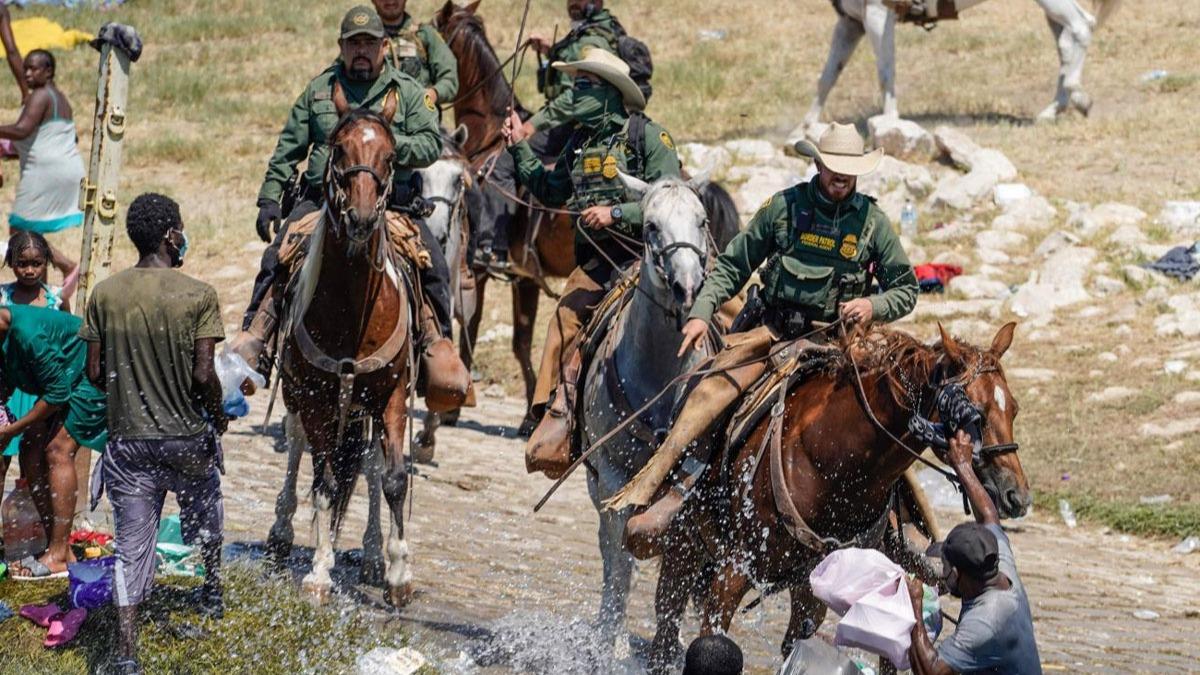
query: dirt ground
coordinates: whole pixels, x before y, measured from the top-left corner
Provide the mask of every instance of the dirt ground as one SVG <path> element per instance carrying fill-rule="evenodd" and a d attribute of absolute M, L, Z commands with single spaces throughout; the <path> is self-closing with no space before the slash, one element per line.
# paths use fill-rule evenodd
<path fill-rule="evenodd" d="M 467 413 L 459 427 L 441 430 L 436 467 L 420 467 L 408 534 L 418 596 L 399 616 L 382 614 L 385 628 L 403 627 L 413 632 L 413 643 L 448 672 L 593 672 L 587 658 L 598 650 L 587 625 L 598 605 L 601 573 L 595 538 L 596 518 L 581 474 L 572 478 L 539 515 L 531 510 L 550 482 L 524 473 L 521 442 L 513 436 L 523 408 L 520 401 L 484 394 L 479 407 Z M 1020 570 L 1030 596 L 1041 655 L 1048 672 L 1188 672 L 1200 662 L 1200 645 L 1194 637 L 1200 623 L 1200 555 L 1182 556 L 1170 552 L 1170 543 L 1105 533 L 1092 527 L 1066 528 L 1056 516 L 1039 511 L 1018 525 L 1012 536 Z M 227 537 L 232 542 L 262 542 L 273 518 L 274 499 L 284 471 L 285 455 L 275 452 L 279 423 L 259 433 L 266 402 L 260 396 L 251 415 L 233 426 L 225 441 Z M 732 635 L 747 652 L 753 672 L 769 672 L 780 665 L 776 650 L 786 624 L 785 605 L 778 596 L 737 620 Z M 632 595 L 629 629 L 647 640 L 652 634 L 652 597 L 657 568 L 652 564 L 640 568 Z M 357 549 L 365 521 L 365 497 L 355 499 L 339 548 Z M 303 496 L 295 519 L 298 546 L 310 543 L 308 499 Z M 346 557 L 349 580 L 342 590 L 377 605 L 379 592 L 353 586 L 353 556 Z M 640 672 L 633 656 L 597 672 Z M 1132 614 L 1142 608 L 1158 613 L 1156 620 L 1138 620 Z M 302 463 L 301 491 L 311 482 L 311 465 Z M 295 556 L 301 574 L 306 551 L 302 549 Z M 695 636 L 694 617 L 684 634 Z M 961 517 L 946 511 L 945 524 Z"/>

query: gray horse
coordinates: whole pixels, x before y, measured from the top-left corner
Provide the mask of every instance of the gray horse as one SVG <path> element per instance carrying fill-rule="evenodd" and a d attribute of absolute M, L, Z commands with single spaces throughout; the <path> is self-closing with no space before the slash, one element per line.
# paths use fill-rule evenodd
<path fill-rule="evenodd" d="M 677 358 L 681 327 L 703 283 L 708 258 L 715 254 L 707 228 L 706 211 L 697 191 L 708 179 L 699 176 L 688 182 L 669 177 L 651 186 L 633 177 L 621 176 L 629 193 L 640 197 L 645 216 L 644 249 L 640 275 L 633 297 L 613 320 L 606 337 L 585 373 L 580 433 L 585 450 L 653 398 L 699 359 L 696 351 Z M 682 390 L 682 384 L 612 438 L 590 458 L 589 493 L 599 514 L 599 545 L 603 561 L 603 586 L 599 620 L 601 644 L 609 648 L 623 629 L 634 561 L 623 545 L 623 534 L 630 509 L 614 512 L 602 505 L 628 482 L 648 460 L 654 449 L 656 431 L 668 428 L 671 409 Z"/>

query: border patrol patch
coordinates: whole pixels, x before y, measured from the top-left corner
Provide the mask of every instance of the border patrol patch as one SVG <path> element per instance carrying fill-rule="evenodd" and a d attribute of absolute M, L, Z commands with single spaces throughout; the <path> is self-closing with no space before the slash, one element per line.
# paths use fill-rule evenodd
<path fill-rule="evenodd" d="M 858 239 L 856 235 L 850 234 L 843 239 L 839 252 L 844 258 L 851 259 L 855 257 L 858 251 L 857 245 Z"/>
<path fill-rule="evenodd" d="M 659 138 L 663 145 L 670 150 L 674 150 L 675 148 L 673 141 L 670 135 L 664 130 L 660 134 Z"/>
<path fill-rule="evenodd" d="M 601 172 L 602 166 L 600 158 L 596 157 L 583 157 L 583 173 L 586 175 L 596 174 Z"/>
<path fill-rule="evenodd" d="M 424 95 L 424 103 L 426 108 L 431 111 L 436 111 L 436 106 L 433 97 L 432 93 L 426 92 Z"/>
<path fill-rule="evenodd" d="M 357 26 L 365 26 L 369 20 L 368 16 L 365 12 L 357 14 L 353 17 L 352 22 Z"/>
<path fill-rule="evenodd" d="M 605 179 L 610 180 L 615 179 L 618 174 L 618 163 L 616 158 L 609 154 L 603 161 L 603 167 L 602 174 Z"/>

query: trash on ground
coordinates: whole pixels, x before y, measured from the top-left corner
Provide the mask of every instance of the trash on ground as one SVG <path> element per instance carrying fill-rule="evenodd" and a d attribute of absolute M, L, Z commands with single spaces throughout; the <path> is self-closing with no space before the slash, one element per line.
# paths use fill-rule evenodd
<path fill-rule="evenodd" d="M 707 29 L 698 31 L 697 35 L 699 40 L 706 41 L 720 41 L 725 39 L 728 34 L 726 30 L 720 29 Z"/>
<path fill-rule="evenodd" d="M 1184 539 L 1178 544 L 1172 548 L 1172 552 L 1179 554 L 1188 554 L 1200 550 L 1200 537 L 1196 536 L 1189 536 Z"/>
<path fill-rule="evenodd" d="M 1173 497 L 1168 494 L 1160 494 L 1162 495 L 1144 496 L 1140 497 L 1139 502 L 1143 505 L 1164 505 L 1173 501 Z"/>
<path fill-rule="evenodd" d="M 408 647 L 399 649 L 384 647 L 377 647 L 360 656 L 356 660 L 356 674 L 361 675 L 412 675 L 427 664 L 425 657 L 418 651 Z"/>
<path fill-rule="evenodd" d="M 1186 361 L 1176 360 L 1172 360 L 1164 363 L 1164 372 L 1169 375 L 1178 375 L 1184 373 L 1188 368 L 1188 364 Z"/>
<path fill-rule="evenodd" d="M 1169 71 L 1162 69 L 1155 69 L 1143 73 L 1139 78 L 1140 82 L 1147 83 L 1163 79 L 1169 76 Z"/>
<path fill-rule="evenodd" d="M 1064 499 L 1059 499 L 1059 512 L 1065 524 L 1070 528 L 1075 528 L 1077 525 L 1077 518 L 1071 506 L 1068 501 Z"/>
<path fill-rule="evenodd" d="M 1161 617 L 1156 611 L 1143 609 L 1141 610 L 1137 610 L 1132 613 L 1134 617 L 1141 620 L 1155 620 Z"/>

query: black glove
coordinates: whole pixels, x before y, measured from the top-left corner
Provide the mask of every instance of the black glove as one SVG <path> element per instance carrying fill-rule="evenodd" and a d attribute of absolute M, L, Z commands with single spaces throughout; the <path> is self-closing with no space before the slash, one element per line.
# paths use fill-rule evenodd
<path fill-rule="evenodd" d="M 282 210 L 279 202 L 264 198 L 256 202 L 259 209 L 256 224 L 256 230 L 260 239 L 269 243 L 278 232 L 283 218 Z"/>

